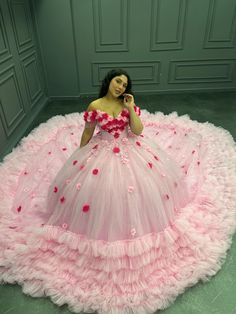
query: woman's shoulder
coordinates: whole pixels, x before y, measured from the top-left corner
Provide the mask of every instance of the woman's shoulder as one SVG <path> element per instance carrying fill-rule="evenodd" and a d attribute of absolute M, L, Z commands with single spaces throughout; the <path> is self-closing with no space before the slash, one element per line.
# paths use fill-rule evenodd
<path fill-rule="evenodd" d="M 87 111 L 92 111 L 101 109 L 101 99 L 103 98 L 99 98 L 95 100 L 90 103 L 87 109 Z"/>

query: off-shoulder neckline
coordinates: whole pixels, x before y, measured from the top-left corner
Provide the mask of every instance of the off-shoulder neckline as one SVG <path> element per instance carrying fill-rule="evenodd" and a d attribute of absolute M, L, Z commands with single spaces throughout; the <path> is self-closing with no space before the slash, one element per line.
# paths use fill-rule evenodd
<path fill-rule="evenodd" d="M 113 119 L 117 119 L 124 111 L 129 111 L 125 108 L 123 108 L 119 113 L 119 114 L 115 116 L 115 117 L 104 111 L 99 109 L 95 109 L 91 111 L 94 111 L 106 114 L 111 118 Z"/>

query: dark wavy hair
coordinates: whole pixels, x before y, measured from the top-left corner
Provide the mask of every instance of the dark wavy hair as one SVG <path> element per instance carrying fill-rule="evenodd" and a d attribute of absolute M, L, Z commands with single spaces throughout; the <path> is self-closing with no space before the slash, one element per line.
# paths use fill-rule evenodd
<path fill-rule="evenodd" d="M 132 87 L 132 83 L 130 77 L 126 71 L 122 69 L 111 69 L 106 75 L 102 82 L 102 83 L 99 94 L 99 98 L 103 97 L 107 94 L 111 80 L 115 77 L 117 76 L 124 75 L 126 76 L 128 80 L 127 85 L 125 92 L 126 93 L 133 94 L 131 89 Z M 122 99 L 122 95 L 118 97 Z"/>

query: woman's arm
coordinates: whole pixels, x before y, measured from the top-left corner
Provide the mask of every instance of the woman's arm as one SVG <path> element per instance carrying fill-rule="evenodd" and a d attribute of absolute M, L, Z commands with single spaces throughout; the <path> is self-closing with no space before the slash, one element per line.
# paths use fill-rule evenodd
<path fill-rule="evenodd" d="M 86 146 L 85 145 L 89 142 L 93 135 L 95 130 L 96 124 L 96 122 L 92 123 L 85 122 L 85 127 L 82 134 L 80 143 L 80 147 Z M 87 112 L 95 110 L 95 109 L 92 102 L 88 107 L 87 110 Z"/>
<path fill-rule="evenodd" d="M 132 95 L 130 94 L 124 94 L 124 105 L 129 111 L 130 118 L 129 122 L 130 128 L 133 133 L 137 135 L 139 135 L 141 134 L 143 129 L 143 125 L 140 118 L 139 117 L 136 113 L 134 109 L 134 99 Z"/>

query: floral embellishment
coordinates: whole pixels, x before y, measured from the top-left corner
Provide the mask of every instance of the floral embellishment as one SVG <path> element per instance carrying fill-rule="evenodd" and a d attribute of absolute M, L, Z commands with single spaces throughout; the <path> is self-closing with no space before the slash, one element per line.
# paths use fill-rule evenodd
<path fill-rule="evenodd" d="M 136 231 L 135 228 L 132 228 L 130 232 L 133 237 L 136 235 Z"/>
<path fill-rule="evenodd" d="M 136 141 L 136 145 L 139 146 L 141 146 L 141 143 L 138 141 Z"/>
<path fill-rule="evenodd" d="M 192 154 L 195 154 L 195 150 L 194 151 L 193 149 Z"/>
<path fill-rule="evenodd" d="M 159 159 L 155 154 L 154 157 L 158 162 L 159 160 Z"/>
<path fill-rule="evenodd" d="M 175 132 L 174 130 L 174 134 L 177 134 L 176 130 Z"/>
<path fill-rule="evenodd" d="M 197 163 L 198 167 L 200 165 L 200 161 L 198 161 Z"/>
<path fill-rule="evenodd" d="M 64 223 L 63 222 L 62 227 L 63 229 L 67 229 L 68 228 L 68 224 Z"/>
<path fill-rule="evenodd" d="M 97 175 L 99 171 L 96 167 L 95 169 L 93 169 L 92 173 L 94 174 L 92 175 Z"/>
<path fill-rule="evenodd" d="M 17 209 L 18 214 L 20 211 L 21 213 L 22 207 L 22 206 L 19 206 Z"/>
<path fill-rule="evenodd" d="M 65 202 L 65 197 L 64 196 L 60 198 L 60 202 L 63 203 Z"/>
<path fill-rule="evenodd" d="M 88 212 L 90 209 L 90 205 L 89 204 L 85 204 L 82 209 L 84 213 L 85 212 Z"/>
<path fill-rule="evenodd" d="M 97 149 L 98 148 L 98 144 L 97 144 L 93 147 L 91 148 L 93 149 Z"/>
<path fill-rule="evenodd" d="M 75 160 L 73 161 L 73 165 L 75 165 L 79 162 L 76 160 Z"/>
<path fill-rule="evenodd" d="M 85 166 L 83 165 L 81 165 L 79 169 L 82 170 L 83 170 Z"/>
<path fill-rule="evenodd" d="M 57 193 L 58 191 L 58 187 L 55 186 L 54 189 L 54 193 Z"/>
<path fill-rule="evenodd" d="M 49 150 L 48 155 L 51 155 L 51 151 L 50 152 Z"/>
<path fill-rule="evenodd" d="M 148 162 L 148 165 L 151 170 L 153 166 L 154 165 L 150 162 Z"/>
<path fill-rule="evenodd" d="M 167 200 L 171 199 L 170 198 L 168 194 L 167 194 L 163 197 Z"/>
<path fill-rule="evenodd" d="M 65 151 L 68 149 L 65 147 L 63 147 L 62 150 Z"/>
<path fill-rule="evenodd" d="M 113 150 L 114 153 L 119 153 L 120 151 L 119 147 L 114 147 Z"/>
<path fill-rule="evenodd" d="M 24 175 L 28 175 L 28 172 L 26 171 L 24 171 Z"/>
<path fill-rule="evenodd" d="M 128 192 L 131 193 L 134 191 L 134 187 L 133 186 L 129 186 L 128 188 Z"/>
<path fill-rule="evenodd" d="M 119 138 L 119 133 L 116 132 L 114 135 L 115 138 Z"/>
<path fill-rule="evenodd" d="M 76 189 L 79 190 L 80 190 L 81 186 L 81 183 L 77 183 L 76 185 Z"/>

